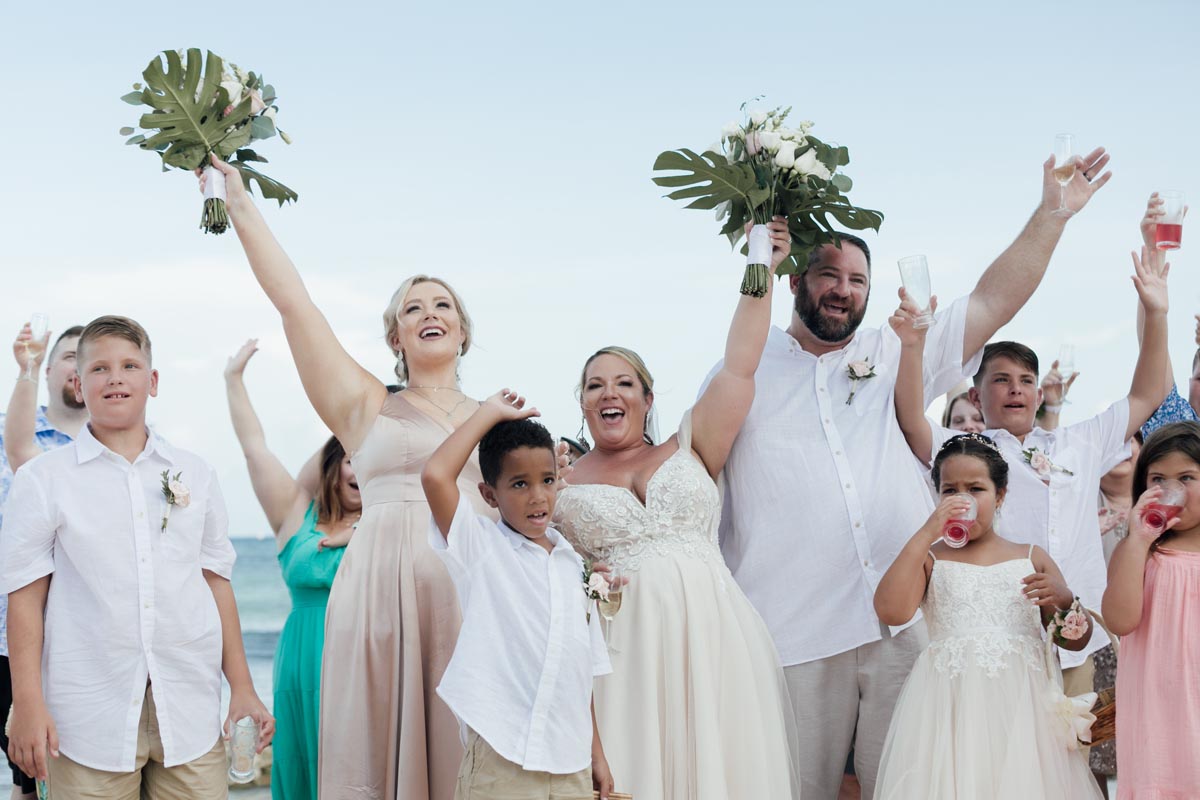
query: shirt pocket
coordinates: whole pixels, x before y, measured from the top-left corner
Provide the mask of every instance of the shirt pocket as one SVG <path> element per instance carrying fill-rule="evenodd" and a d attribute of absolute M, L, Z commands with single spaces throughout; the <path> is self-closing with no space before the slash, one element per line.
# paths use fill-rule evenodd
<path fill-rule="evenodd" d="M 879 413 L 886 406 L 890 408 L 890 401 L 894 387 L 894 376 L 883 364 L 876 364 L 874 377 L 851 381 L 847 378 L 846 396 L 849 400 L 851 390 L 855 391 L 850 404 L 861 418 Z"/>
<path fill-rule="evenodd" d="M 176 505 L 170 506 L 165 528 L 163 528 L 161 517 L 157 523 L 159 540 L 158 551 L 161 557 L 169 561 L 199 563 L 204 524 L 204 509 L 193 503 L 186 507 Z"/>

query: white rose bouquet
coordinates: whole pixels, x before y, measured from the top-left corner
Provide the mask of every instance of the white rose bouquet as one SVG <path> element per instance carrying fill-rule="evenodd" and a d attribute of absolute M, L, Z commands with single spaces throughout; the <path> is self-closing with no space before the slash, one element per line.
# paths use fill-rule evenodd
<path fill-rule="evenodd" d="M 145 84 L 133 83 L 133 91 L 120 98 L 133 106 L 147 105 L 152 110 L 142 115 L 137 125 L 149 133 L 135 135 L 134 127 L 122 127 L 120 134 L 131 137 L 125 143 L 159 153 L 165 172 L 170 166 L 191 171 L 203 167 L 207 176 L 201 229 L 218 235 L 227 229 L 224 175 L 211 167 L 209 156 L 212 152 L 238 169 L 248 191 L 252 180 L 257 182 L 264 197 L 283 203 L 299 199 L 297 193 L 253 168 L 252 162 L 267 163 L 266 159 L 247 146 L 251 143 L 278 135 L 289 145 L 292 139 L 274 124 L 277 110 L 275 90 L 258 75 L 248 72 L 210 52 L 202 62 L 201 50 L 194 48 L 185 51 L 169 50 L 152 60 L 142 74 Z"/>
<path fill-rule="evenodd" d="M 808 134 L 814 124 L 806 120 L 791 128 L 785 124 L 791 109 L 777 108 L 769 111 L 751 110 L 743 122 L 732 121 L 722 129 L 720 143 L 701 154 L 685 148 L 661 153 L 654 163 L 655 171 L 680 173 L 653 177 L 655 184 L 674 189 L 666 196 L 672 199 L 691 199 L 688 208 L 715 210 L 723 226 L 720 233 L 728 237 L 734 246 L 742 238 L 746 222 L 755 222 L 743 251 L 749 256 L 741 293 L 759 297 L 767 293 L 771 247 L 765 224 L 777 215 L 786 217 L 793 243 L 790 255 L 776 271 L 779 276 L 803 272 L 812 249 L 825 244 L 841 244 L 828 216 L 832 216 L 842 227 L 854 230 L 879 229 L 882 213 L 852 206 L 845 196 L 853 185 L 851 179 L 837 170 L 850 162 L 847 148 L 826 144 Z"/>

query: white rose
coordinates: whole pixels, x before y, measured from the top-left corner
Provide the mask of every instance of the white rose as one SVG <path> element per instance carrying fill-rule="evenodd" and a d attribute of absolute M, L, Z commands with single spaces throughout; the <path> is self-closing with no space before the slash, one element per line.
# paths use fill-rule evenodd
<path fill-rule="evenodd" d="M 220 86 L 227 91 L 229 98 L 228 105 L 236 106 L 242 101 L 242 84 L 234 79 L 229 80 L 222 80 Z"/>
<path fill-rule="evenodd" d="M 750 119 L 753 125 L 760 126 L 767 120 L 768 116 L 767 112 L 758 110 L 750 112 Z"/>
<path fill-rule="evenodd" d="M 729 140 L 738 139 L 744 137 L 744 129 L 742 125 L 736 121 L 731 121 L 722 128 L 721 137 L 724 140 Z"/>
<path fill-rule="evenodd" d="M 811 148 L 795 159 L 794 169 L 799 173 L 803 175 L 813 174 L 816 168 L 819 164 L 816 153 L 815 148 Z"/>
<path fill-rule="evenodd" d="M 847 366 L 851 377 L 855 379 L 863 379 L 869 377 L 871 372 L 871 368 L 870 363 L 864 360 L 850 362 Z"/>
<path fill-rule="evenodd" d="M 181 481 L 169 481 L 168 488 L 172 495 L 174 500 L 173 504 L 181 508 L 186 508 L 190 503 L 190 491 Z"/>
<path fill-rule="evenodd" d="M 781 168 L 786 169 L 792 168 L 795 162 L 795 157 L 796 143 L 784 140 L 780 145 L 779 150 L 775 158 L 775 164 Z"/>
<path fill-rule="evenodd" d="M 745 143 L 746 153 L 751 156 L 757 155 L 761 149 L 760 140 L 760 133 L 756 131 L 746 136 Z"/>
<path fill-rule="evenodd" d="M 266 109 L 269 111 L 268 115 L 274 120 L 274 111 L 273 107 L 268 109 L 263 100 L 259 90 L 252 90 L 249 94 L 252 102 L 251 109 L 251 114 L 256 114 Z"/>
<path fill-rule="evenodd" d="M 785 127 L 781 127 L 778 131 L 781 137 L 786 141 L 795 141 L 798 137 L 798 132 L 790 128 Z"/>
<path fill-rule="evenodd" d="M 764 131 L 759 134 L 759 140 L 763 149 L 773 153 L 779 149 L 782 139 L 778 133 L 771 131 Z"/>
<path fill-rule="evenodd" d="M 819 160 L 812 173 L 812 174 L 821 179 L 827 181 L 831 179 L 833 172 L 821 162 Z"/>

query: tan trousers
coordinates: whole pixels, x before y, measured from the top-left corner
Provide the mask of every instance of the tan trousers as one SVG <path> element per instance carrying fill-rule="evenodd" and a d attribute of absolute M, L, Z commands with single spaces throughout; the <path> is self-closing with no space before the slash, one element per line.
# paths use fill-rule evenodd
<path fill-rule="evenodd" d="M 883 746 L 898 696 L 917 657 L 928 643 L 926 624 L 922 621 L 892 637 L 885 626 L 881 628 L 883 639 L 834 656 L 784 668 L 785 677 L 798 726 L 799 752 L 792 754 L 801 779 L 801 796 L 807 800 L 831 800 L 838 795 L 848 754 L 853 743 L 855 770 L 864 798 L 872 798 Z"/>
<path fill-rule="evenodd" d="M 572 774 L 562 775 L 525 770 L 519 765 L 504 759 L 474 731 L 470 731 L 464 756 L 460 766 L 454 798 L 458 800 L 592 800 L 593 793 L 590 767 Z"/>
<path fill-rule="evenodd" d="M 54 800 L 225 800 L 228 796 L 226 776 L 227 766 L 224 744 L 220 737 L 208 753 L 188 763 L 167 768 L 163 764 L 164 755 L 159 733 L 152 692 L 148 685 L 139 726 L 135 770 L 128 773 L 102 771 L 81 765 L 64 756 L 50 759 L 50 792 Z"/>

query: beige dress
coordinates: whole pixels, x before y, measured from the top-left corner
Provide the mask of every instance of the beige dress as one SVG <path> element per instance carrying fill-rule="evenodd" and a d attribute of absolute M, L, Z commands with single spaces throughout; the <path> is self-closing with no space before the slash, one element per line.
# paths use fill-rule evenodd
<path fill-rule="evenodd" d="M 448 571 L 427 543 L 430 512 L 420 482 L 421 468 L 451 431 L 400 396 L 390 393 L 361 447 L 351 457 L 363 499 L 363 515 L 335 578 L 328 603 L 320 711 L 319 782 L 321 800 L 451 800 L 463 751 L 455 718 L 435 692 L 454 649 L 462 617 Z M 477 492 L 481 475 L 474 455 L 459 480 L 459 488 L 479 512 L 494 515 Z"/>

